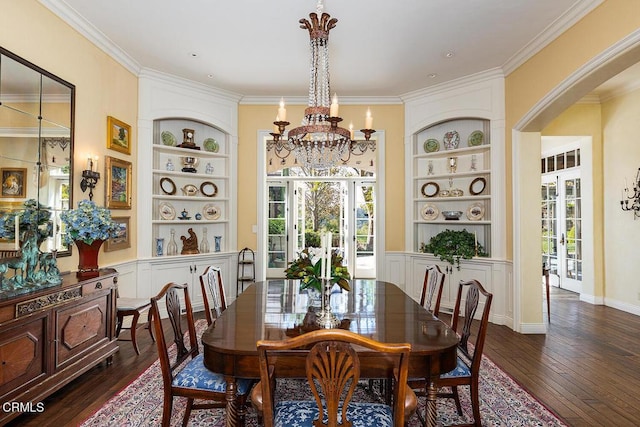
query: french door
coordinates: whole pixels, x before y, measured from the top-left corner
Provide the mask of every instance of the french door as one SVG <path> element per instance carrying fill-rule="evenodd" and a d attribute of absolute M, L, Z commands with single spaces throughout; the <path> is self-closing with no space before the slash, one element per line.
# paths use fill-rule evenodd
<path fill-rule="evenodd" d="M 542 182 L 542 254 L 543 262 L 550 271 L 551 275 L 559 278 L 558 286 L 580 294 L 582 290 L 583 267 L 582 252 L 583 239 L 582 232 L 582 206 L 583 202 L 580 173 L 579 169 L 554 175 L 550 174 L 543 175 Z"/>
<path fill-rule="evenodd" d="M 296 179 L 269 180 L 267 184 L 268 192 L 268 207 L 267 266 L 266 273 L 268 278 L 284 277 L 284 270 L 290 261 L 294 259 L 301 250 L 308 246 L 319 246 L 319 235 L 326 230 L 333 232 L 333 247 L 339 248 L 353 277 L 364 278 L 372 278 L 376 275 L 374 214 L 375 210 L 375 182 L 352 179 Z"/>

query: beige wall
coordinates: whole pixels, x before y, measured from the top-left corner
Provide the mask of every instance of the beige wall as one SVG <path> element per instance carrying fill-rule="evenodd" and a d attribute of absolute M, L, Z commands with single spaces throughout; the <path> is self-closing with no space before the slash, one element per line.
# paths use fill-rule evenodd
<path fill-rule="evenodd" d="M 352 121 L 356 129 L 363 124 L 367 108 L 371 109 L 374 128 L 385 131 L 386 155 L 385 161 L 386 175 L 386 197 L 384 201 L 386 211 L 385 234 L 387 251 L 404 251 L 404 140 L 404 109 L 402 105 L 340 105 L 340 114 L 344 119 L 343 125 Z M 257 223 L 256 189 L 257 177 L 257 143 L 258 131 L 263 130 L 271 131 L 273 127 L 272 123 L 277 113 L 277 106 L 253 105 L 241 105 L 239 109 L 238 184 L 238 248 L 247 247 L 256 248 L 258 238 L 252 231 L 252 226 Z M 287 119 L 291 122 L 290 129 L 302 121 L 305 105 L 287 105 Z"/>
<path fill-rule="evenodd" d="M 137 94 L 138 90 L 137 78 L 40 4 L 35 0 L 0 0 L 0 44 L 6 49 L 41 67 L 76 86 L 74 173 L 74 201 L 88 198 L 88 193 L 81 193 L 79 173 L 86 165 L 86 159 L 89 154 L 98 155 L 102 176 L 104 178 L 104 160 L 107 155 L 130 161 L 136 157 Z M 106 149 L 106 118 L 109 114 L 131 125 L 133 148 L 131 156 Z M 131 216 L 132 232 L 132 248 L 106 253 L 101 250 L 99 262 L 102 266 L 136 258 L 135 207 L 136 184 L 134 179 L 133 184 L 133 210 L 113 210 L 113 216 Z M 77 250 L 73 256 L 59 259 L 60 271 L 77 270 Z M 104 180 L 102 178 L 94 192 L 94 202 L 104 205 Z"/>
<path fill-rule="evenodd" d="M 633 213 L 621 211 L 620 201 L 623 196 L 622 190 L 626 183 L 632 189 L 640 163 L 640 120 L 640 89 L 633 92 L 604 103 L 602 107 L 603 138 L 604 142 L 603 158 L 605 179 L 603 196 L 605 237 L 604 248 L 605 272 L 605 292 L 607 304 L 630 311 L 630 306 L 635 306 L 635 313 L 640 312 L 640 287 L 637 279 L 640 275 L 640 265 L 637 261 L 637 244 L 640 240 L 640 222 L 633 219 Z"/>
<path fill-rule="evenodd" d="M 511 162 L 513 151 L 511 132 L 519 121 L 545 97 L 582 67 L 640 27 L 640 3 L 636 0 L 606 0 L 597 8 L 505 78 L 506 148 L 507 206 L 513 206 L 512 187 L 509 177 L 514 173 Z M 540 269 L 539 243 L 535 241 L 519 241 L 517 251 L 519 258 L 516 263 L 519 267 L 519 275 L 515 277 L 522 289 L 520 303 L 520 324 L 539 324 L 542 320 L 542 312 L 538 309 L 531 310 L 531 306 L 538 307 L 542 304 L 539 281 L 530 276 Z M 543 107 L 531 125 L 522 129 L 531 132 L 539 132 L 569 106 L 614 74 L 606 71 L 594 74 L 587 80 L 573 86 Z M 539 222 L 539 209 L 540 201 L 539 197 L 520 198 L 517 209 L 522 217 L 516 219 L 515 224 L 531 224 Z M 513 232 L 513 210 L 508 208 L 507 230 Z M 520 163 L 539 162 L 539 157 L 530 156 L 526 158 L 519 156 Z M 602 168 L 594 156 L 594 172 Z M 603 272 L 602 268 L 595 276 L 601 280 Z M 518 173 L 529 168 L 521 164 Z M 601 246 L 597 250 L 601 257 L 603 250 Z M 535 144 L 529 137 L 521 138 Z M 594 213 L 602 218 L 602 211 Z M 510 234 L 506 241 L 513 242 Z M 512 246 L 508 252 L 515 251 Z"/>

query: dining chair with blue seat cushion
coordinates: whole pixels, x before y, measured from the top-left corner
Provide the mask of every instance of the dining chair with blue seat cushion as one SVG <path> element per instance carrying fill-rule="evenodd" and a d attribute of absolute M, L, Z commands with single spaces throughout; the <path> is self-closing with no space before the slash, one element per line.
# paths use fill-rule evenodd
<path fill-rule="evenodd" d="M 411 345 L 406 343 L 382 343 L 350 331 L 338 329 L 320 329 L 284 340 L 262 340 L 257 342 L 260 370 L 260 382 L 253 393 L 260 393 L 262 416 L 265 427 L 280 426 L 302 427 L 307 426 L 404 426 L 406 393 L 414 394 L 406 385 Z M 376 376 L 391 379 L 393 386 L 392 404 L 357 402 L 351 400 L 360 377 L 360 359 L 353 345 L 383 354 L 384 358 L 376 359 Z M 275 392 L 276 379 L 280 370 L 286 370 L 287 363 L 291 363 L 290 357 L 300 358 L 299 350 L 308 351 L 305 358 L 307 382 L 314 400 L 284 400 L 276 401 Z"/>
<path fill-rule="evenodd" d="M 440 376 L 437 382 L 439 390 L 437 397 L 454 398 L 458 415 L 463 415 L 458 392 L 458 386 L 469 386 L 473 416 L 473 425 L 481 427 L 481 421 L 479 401 L 479 376 L 485 339 L 488 327 L 492 295 L 476 280 L 460 281 L 451 326 L 460 338 L 457 350 L 458 354 L 456 368 L 451 371 Z M 483 304 L 482 315 L 479 320 L 474 321 L 475 314 L 481 302 Z M 451 392 L 442 391 L 440 387 L 451 387 Z M 462 303 L 464 298 L 464 307 L 461 314 Z"/>
<path fill-rule="evenodd" d="M 183 420 L 183 426 L 187 425 L 192 409 L 225 408 L 227 404 L 226 397 L 226 382 L 223 375 L 209 370 L 203 365 L 203 356 L 199 351 L 191 302 L 186 284 L 169 283 L 163 287 L 159 294 L 151 299 L 151 310 L 155 331 L 163 382 L 164 393 L 162 426 L 170 426 L 174 396 L 187 397 L 187 403 Z M 254 381 L 237 379 L 237 404 L 240 421 L 244 422 L 246 400 Z M 160 303 L 164 300 L 169 321 L 161 319 Z M 184 318 L 182 315 L 181 296 L 184 303 Z M 194 399 L 201 399 L 206 402 L 194 403 Z M 186 318 L 186 330 L 183 328 Z"/>

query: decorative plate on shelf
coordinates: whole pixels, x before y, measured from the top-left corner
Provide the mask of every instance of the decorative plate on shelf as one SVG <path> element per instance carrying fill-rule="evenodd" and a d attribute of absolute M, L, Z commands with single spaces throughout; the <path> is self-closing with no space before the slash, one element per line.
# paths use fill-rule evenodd
<path fill-rule="evenodd" d="M 201 194 L 202 194 L 207 197 L 214 197 L 216 196 L 218 192 L 218 188 L 217 187 L 214 183 L 209 181 L 206 181 L 201 184 L 200 189 Z"/>
<path fill-rule="evenodd" d="M 219 145 L 217 141 L 213 138 L 208 138 L 203 141 L 203 146 L 205 150 L 205 151 L 217 153 L 219 150 Z"/>
<path fill-rule="evenodd" d="M 470 147 L 479 146 L 483 144 L 484 142 L 484 134 L 482 131 L 476 130 L 471 133 L 468 138 L 468 146 Z"/>
<path fill-rule="evenodd" d="M 171 220 L 175 219 L 176 215 L 174 207 L 169 203 L 167 202 L 161 202 L 159 205 L 159 214 L 162 219 L 167 220 Z"/>
<path fill-rule="evenodd" d="M 422 207 L 421 211 L 421 215 L 423 219 L 427 221 L 431 221 L 435 219 L 439 216 L 440 211 L 439 210 L 435 205 L 431 204 L 426 204 Z"/>
<path fill-rule="evenodd" d="M 168 177 L 164 177 L 160 179 L 160 187 L 163 192 L 168 195 L 175 195 L 176 191 L 176 186 L 174 182 L 169 178 Z"/>
<path fill-rule="evenodd" d="M 221 215 L 221 211 L 219 207 L 218 207 L 213 204 L 206 204 L 203 208 L 203 213 L 204 217 L 208 220 L 215 220 L 219 219 Z"/>
<path fill-rule="evenodd" d="M 171 132 L 167 131 L 163 131 L 161 134 L 161 139 L 163 144 L 167 146 L 176 146 L 176 142 L 177 142 L 176 138 Z"/>
<path fill-rule="evenodd" d="M 445 133 L 443 140 L 444 146 L 446 150 L 450 150 L 458 148 L 460 139 L 459 133 L 456 131 L 450 131 Z"/>
<path fill-rule="evenodd" d="M 476 221 L 483 219 L 485 211 L 484 204 L 479 202 L 471 204 L 468 208 L 466 215 L 469 220 Z"/>
<path fill-rule="evenodd" d="M 428 138 L 424 143 L 423 147 L 425 152 L 428 153 L 439 151 L 440 145 L 438 140 L 433 138 Z"/>
<path fill-rule="evenodd" d="M 421 191 L 421 192 L 424 197 L 434 197 L 438 195 L 439 191 L 439 185 L 435 182 L 427 182 L 422 186 Z"/>
<path fill-rule="evenodd" d="M 469 187 L 469 193 L 472 195 L 479 195 L 485 190 L 486 184 L 486 179 L 482 177 L 476 177 L 471 183 Z"/>

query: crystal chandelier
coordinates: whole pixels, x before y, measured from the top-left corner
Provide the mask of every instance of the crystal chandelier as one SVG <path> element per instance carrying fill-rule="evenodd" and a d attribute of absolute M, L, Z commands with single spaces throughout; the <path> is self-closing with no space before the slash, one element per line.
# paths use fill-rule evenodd
<path fill-rule="evenodd" d="M 337 97 L 330 98 L 328 37 L 330 30 L 335 27 L 338 20 L 323 12 L 323 1 L 319 0 L 317 6 L 317 13 L 309 13 L 309 19 L 300 19 L 301 28 L 308 30 L 310 37 L 311 60 L 310 71 L 309 100 L 301 125 L 288 131 L 285 139 L 284 133 L 287 125 L 284 100 L 281 100 L 277 118 L 274 124 L 273 141 L 267 142 L 267 150 L 274 150 L 277 156 L 283 159 L 293 152 L 297 164 L 305 168 L 326 169 L 346 162 L 352 154 L 363 154 L 368 148 L 375 149 L 375 142 L 370 141 L 370 136 L 376 131 L 372 129 L 372 119 L 369 110 L 365 121 L 365 129 L 361 129 L 366 141 L 353 141 L 353 130 L 337 126 L 343 119 L 338 116 L 339 107 Z"/>

